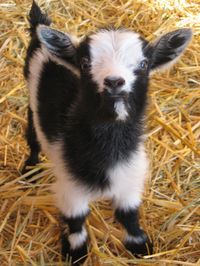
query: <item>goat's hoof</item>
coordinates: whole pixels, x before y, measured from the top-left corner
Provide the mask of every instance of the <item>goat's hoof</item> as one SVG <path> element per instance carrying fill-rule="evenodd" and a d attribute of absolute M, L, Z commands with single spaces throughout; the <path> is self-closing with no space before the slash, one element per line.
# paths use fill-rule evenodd
<path fill-rule="evenodd" d="M 84 242 L 81 246 L 76 248 L 77 249 L 71 249 L 70 246 L 68 239 L 64 236 L 62 236 L 62 260 L 65 261 L 71 261 L 73 266 L 80 266 L 84 262 L 86 258 L 88 253 L 87 248 L 87 242 Z"/>
<path fill-rule="evenodd" d="M 153 252 L 153 244 L 148 237 L 143 231 L 142 234 L 138 236 L 128 236 L 125 242 L 125 246 L 131 253 L 137 257 L 141 257 L 147 255 L 151 255 Z"/>

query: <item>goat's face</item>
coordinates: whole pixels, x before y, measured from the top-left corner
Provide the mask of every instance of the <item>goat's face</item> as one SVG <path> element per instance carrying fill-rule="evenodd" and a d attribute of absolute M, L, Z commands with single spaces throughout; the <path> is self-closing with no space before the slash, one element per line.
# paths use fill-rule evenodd
<path fill-rule="evenodd" d="M 45 26 L 39 26 L 38 31 L 38 36 L 41 41 L 51 53 L 76 65 L 80 73 L 81 83 L 84 90 L 92 89 L 93 93 L 97 94 L 104 99 L 110 99 L 103 102 L 107 104 L 112 103 L 118 119 L 125 120 L 129 113 L 129 109 L 137 109 L 134 105 L 130 107 L 129 97 L 135 99 L 130 103 L 137 106 L 144 105 L 148 82 L 149 73 L 156 69 L 168 66 L 175 62 L 185 49 L 190 41 L 192 34 L 190 29 L 182 29 L 174 31 L 163 36 L 154 42 L 150 43 L 140 37 L 137 33 L 122 29 L 114 30 L 101 30 L 95 34 L 93 34 L 86 38 L 77 45 L 75 45 L 70 36 Z"/>
<path fill-rule="evenodd" d="M 90 36 L 86 41 L 84 47 L 89 50 L 85 53 L 89 55 L 84 56 L 79 60 L 82 60 L 81 65 L 83 70 L 90 72 L 92 80 L 97 84 L 97 92 L 102 93 L 106 91 L 110 97 L 117 97 L 124 94 L 127 94 L 132 91 L 134 87 L 134 83 L 136 79 L 137 73 L 143 74 L 144 77 L 147 76 L 148 63 L 148 59 L 145 55 L 144 50 L 143 51 L 145 44 L 139 36 L 139 35 L 133 32 L 122 30 L 102 30 L 97 33 Z"/>

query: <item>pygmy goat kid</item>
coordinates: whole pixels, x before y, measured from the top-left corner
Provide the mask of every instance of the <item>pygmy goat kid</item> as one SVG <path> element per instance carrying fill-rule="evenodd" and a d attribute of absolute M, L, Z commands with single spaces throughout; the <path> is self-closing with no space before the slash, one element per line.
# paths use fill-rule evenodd
<path fill-rule="evenodd" d="M 147 168 L 147 161 L 144 148 L 143 126 L 148 86 L 149 74 L 157 69 L 173 64 L 186 48 L 191 38 L 192 34 L 190 29 L 180 29 L 166 34 L 150 44 L 136 33 L 125 29 L 104 29 L 92 34 L 78 43 L 70 35 L 50 28 L 50 20 L 39 8 L 34 2 L 30 12 L 31 35 L 32 39 L 28 48 L 24 72 L 29 87 L 30 105 L 28 112 L 28 121 L 27 140 L 30 147 L 30 155 L 25 165 L 25 170 L 28 165 L 35 165 L 38 161 L 38 154 L 41 148 L 52 161 L 57 182 L 55 186 L 57 205 L 61 213 L 62 228 L 68 225 L 68 231 L 61 229 L 62 249 L 62 257 L 71 256 L 73 262 L 87 254 L 87 233 L 84 226 L 85 220 L 89 212 L 88 203 L 98 198 L 108 198 L 113 200 L 116 218 L 126 230 L 125 245 L 129 251 L 136 255 L 143 255 L 152 253 L 152 243 L 139 225 L 138 214 Z"/>

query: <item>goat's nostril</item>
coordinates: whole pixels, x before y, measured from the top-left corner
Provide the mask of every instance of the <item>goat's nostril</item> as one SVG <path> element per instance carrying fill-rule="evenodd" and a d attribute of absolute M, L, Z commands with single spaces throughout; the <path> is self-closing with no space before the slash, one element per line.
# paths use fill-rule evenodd
<path fill-rule="evenodd" d="M 125 84 L 125 80 L 123 78 L 119 77 L 109 76 L 110 77 L 106 77 L 104 80 L 104 85 L 110 88 L 116 88 L 124 85 Z"/>
<path fill-rule="evenodd" d="M 116 80 L 117 86 L 123 86 L 125 84 L 125 80 L 122 78 L 118 78 L 120 79 Z"/>

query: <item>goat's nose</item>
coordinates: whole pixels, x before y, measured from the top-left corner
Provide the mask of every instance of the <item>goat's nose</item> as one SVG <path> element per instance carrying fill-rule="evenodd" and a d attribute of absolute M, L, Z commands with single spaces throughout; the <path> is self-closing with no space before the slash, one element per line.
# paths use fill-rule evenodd
<path fill-rule="evenodd" d="M 111 76 L 109 76 L 105 78 L 104 81 L 104 85 L 110 88 L 115 89 L 115 88 L 123 86 L 125 84 L 125 80 L 123 78 L 119 77 Z"/>

